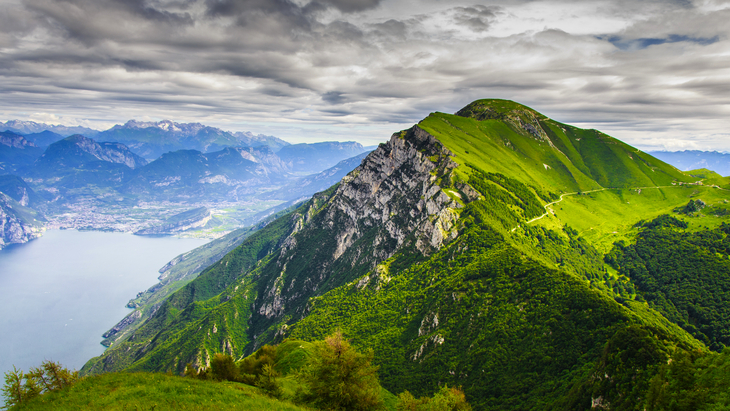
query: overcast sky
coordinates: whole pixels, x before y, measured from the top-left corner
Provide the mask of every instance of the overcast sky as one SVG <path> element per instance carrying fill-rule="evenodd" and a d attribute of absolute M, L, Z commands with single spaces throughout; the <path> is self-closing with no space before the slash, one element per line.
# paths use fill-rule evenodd
<path fill-rule="evenodd" d="M 587 128 L 596 128 L 643 149 L 730 149 L 730 0 L 496 1 L 492 2 L 419 0 L 0 0 L 0 120 L 20 119 L 104 129 L 130 119 L 199 122 L 229 130 L 277 135 L 289 141 L 356 140 L 366 145 L 385 140 L 395 131 L 409 127 L 433 111 L 453 112 L 477 98 L 504 98 L 521 102 L 557 120 Z"/>

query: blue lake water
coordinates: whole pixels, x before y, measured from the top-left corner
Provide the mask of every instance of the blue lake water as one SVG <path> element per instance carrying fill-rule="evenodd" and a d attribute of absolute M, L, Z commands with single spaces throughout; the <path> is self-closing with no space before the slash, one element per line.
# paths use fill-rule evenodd
<path fill-rule="evenodd" d="M 87 360 L 102 353 L 105 349 L 100 343 L 103 334 L 132 310 L 124 307 L 133 296 L 157 283 L 158 270 L 175 256 L 204 244 L 209 240 L 166 237 L 142 237 L 129 234 L 67 230 L 49 230 L 42 237 L 26 244 L 12 246 L 0 251 L 0 377 L 14 366 L 25 371 L 45 360 L 56 361 L 71 369 L 80 369 Z"/>

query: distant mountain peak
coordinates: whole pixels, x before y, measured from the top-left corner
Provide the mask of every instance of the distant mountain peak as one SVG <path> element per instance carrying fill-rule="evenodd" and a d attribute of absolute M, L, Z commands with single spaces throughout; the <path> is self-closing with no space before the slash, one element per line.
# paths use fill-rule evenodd
<path fill-rule="evenodd" d="M 39 159 L 37 164 L 52 168 L 62 164 L 69 166 L 78 166 L 91 160 L 97 160 L 112 163 L 123 164 L 132 169 L 140 167 L 148 163 L 147 161 L 131 152 L 128 147 L 123 144 L 114 142 L 98 142 L 82 135 L 76 134 L 50 145 L 49 147 Z"/>
<path fill-rule="evenodd" d="M 0 144 L 8 146 L 13 148 L 17 148 L 22 149 L 28 147 L 38 147 L 33 142 L 26 140 L 23 136 L 13 132 L 7 131 L 9 132 L 0 132 Z"/>
<path fill-rule="evenodd" d="M 69 136 L 73 134 L 81 134 L 92 137 L 99 133 L 98 131 L 86 127 L 80 126 L 53 125 L 31 121 L 15 120 L 9 120 L 4 123 L 0 122 L 0 131 L 11 131 L 22 134 L 27 134 L 40 133 L 46 131 L 50 131 L 63 136 Z"/>
<path fill-rule="evenodd" d="M 133 119 L 128 121 L 123 125 L 117 125 L 112 128 L 115 129 L 139 129 L 156 128 L 166 132 L 179 133 L 186 135 L 193 135 L 203 129 L 208 128 L 207 126 L 199 123 L 177 123 L 170 120 L 162 120 L 157 122 L 147 121 L 138 121 Z"/>

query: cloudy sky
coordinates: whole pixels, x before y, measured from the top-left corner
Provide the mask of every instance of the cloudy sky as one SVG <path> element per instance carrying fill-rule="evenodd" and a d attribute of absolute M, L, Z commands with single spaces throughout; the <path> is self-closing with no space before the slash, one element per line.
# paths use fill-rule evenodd
<path fill-rule="evenodd" d="M 369 144 L 387 139 L 393 132 L 410 126 L 433 111 L 454 112 L 476 98 L 504 98 L 521 102 L 559 121 L 600 130 L 644 149 L 730 149 L 730 0 L 562 0 L 498 0 L 493 2 L 420 0 L 0 0 L 0 120 L 18 119 L 103 129 L 130 119 L 199 122 L 229 130 L 273 134 L 290 141 L 355 140 Z"/>

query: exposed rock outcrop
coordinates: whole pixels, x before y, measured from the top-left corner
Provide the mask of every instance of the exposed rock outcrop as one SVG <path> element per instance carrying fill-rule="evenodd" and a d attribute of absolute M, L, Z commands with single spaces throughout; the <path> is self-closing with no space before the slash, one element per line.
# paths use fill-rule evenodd
<path fill-rule="evenodd" d="M 25 243 L 42 235 L 43 229 L 41 225 L 29 220 L 28 212 L 25 210 L 21 210 L 22 206 L 3 193 L 0 193 L 0 249 L 12 244 L 18 244 Z"/>
<path fill-rule="evenodd" d="M 334 192 L 315 197 L 309 208 L 294 214 L 294 231 L 282 242 L 281 253 L 276 264 L 278 274 L 269 278 L 254 307 L 256 313 L 268 319 L 279 317 L 289 308 L 304 305 L 308 296 L 325 292 L 329 289 L 352 280 L 369 271 L 404 247 L 412 247 L 413 252 L 429 255 L 457 235 L 454 225 L 459 216 L 455 210 L 462 206 L 446 194 L 438 184 L 442 179 L 448 180 L 450 171 L 458 165 L 450 158 L 454 155 L 432 136 L 417 126 L 394 135 L 387 144 L 382 144 L 364 159 L 361 165 L 344 178 Z M 311 246 L 313 237 L 323 244 L 312 253 Z"/>
<path fill-rule="evenodd" d="M 114 336 L 120 332 L 127 328 L 131 325 L 136 321 L 141 318 L 142 314 L 138 309 L 128 315 L 111 329 L 103 334 L 103 338 L 108 339 L 104 342 L 101 343 L 106 346 L 111 345 L 112 340 L 108 340 L 109 338 Z"/>
<path fill-rule="evenodd" d="M 35 144 L 27 140 L 21 135 L 15 133 L 9 132 L 0 132 L 0 145 L 4 145 L 13 148 L 23 149 L 27 147 L 37 147 Z"/>

